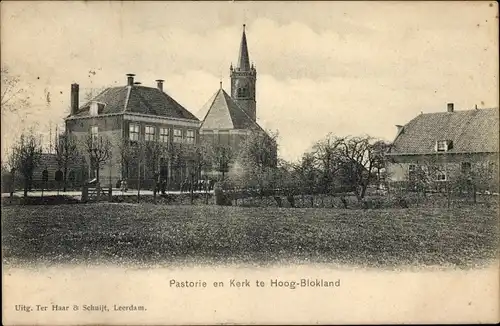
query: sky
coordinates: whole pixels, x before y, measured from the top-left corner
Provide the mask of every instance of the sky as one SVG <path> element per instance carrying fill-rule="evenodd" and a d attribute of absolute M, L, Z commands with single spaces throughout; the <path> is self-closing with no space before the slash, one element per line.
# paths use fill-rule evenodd
<path fill-rule="evenodd" d="M 250 59 L 257 68 L 257 120 L 262 127 L 279 133 L 279 156 L 295 161 L 318 140 L 330 133 L 340 136 L 367 135 L 391 141 L 396 133 L 396 125 L 403 125 L 421 113 L 445 111 L 448 102 L 454 102 L 456 110 L 499 106 L 498 61 L 498 5 L 494 2 L 287 2 L 113 2 L 48 2 L 9 1 L 1 3 L 1 64 L 21 80 L 19 84 L 30 96 L 31 107 L 16 114 L 2 114 L 2 154 L 23 129 L 34 126 L 48 140 L 56 125 L 63 126 L 63 118 L 69 113 L 70 83 L 80 83 L 81 93 L 110 86 L 126 85 L 126 73 L 136 73 L 136 81 L 155 87 L 155 79 L 165 79 L 164 90 L 201 120 L 205 115 L 208 101 L 218 89 L 220 79 L 229 94 L 229 65 L 237 61 L 242 28 L 245 23 Z"/>

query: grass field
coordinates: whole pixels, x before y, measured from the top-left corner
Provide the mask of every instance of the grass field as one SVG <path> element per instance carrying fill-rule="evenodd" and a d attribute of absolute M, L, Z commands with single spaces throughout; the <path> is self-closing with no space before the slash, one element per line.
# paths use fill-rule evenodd
<path fill-rule="evenodd" d="M 479 266 L 497 257 L 499 240 L 498 207 L 479 205 L 455 209 L 435 208 L 424 211 L 417 209 L 388 209 L 366 210 L 321 209 L 255 208 L 204 206 L 174 206 L 143 204 L 102 204 L 87 204 L 43 206 L 14 206 L 2 208 L 2 247 L 4 263 L 21 264 L 31 263 L 54 264 L 66 263 L 83 264 L 101 263 L 150 265 L 175 263 L 219 263 L 270 264 L 287 262 L 296 263 L 327 263 L 366 267 L 429 266 L 447 266 L 465 268 Z"/>

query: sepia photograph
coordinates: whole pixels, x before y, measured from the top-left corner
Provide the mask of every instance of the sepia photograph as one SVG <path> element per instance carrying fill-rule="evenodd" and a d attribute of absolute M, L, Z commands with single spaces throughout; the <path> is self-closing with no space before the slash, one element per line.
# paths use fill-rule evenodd
<path fill-rule="evenodd" d="M 5 325 L 335 324 L 426 323 L 483 323 L 500 321 L 499 129 L 499 96 L 498 3 L 490 1 L 318 1 L 200 1 L 5 1 L 1 3 L 1 154 L 2 320 Z"/>

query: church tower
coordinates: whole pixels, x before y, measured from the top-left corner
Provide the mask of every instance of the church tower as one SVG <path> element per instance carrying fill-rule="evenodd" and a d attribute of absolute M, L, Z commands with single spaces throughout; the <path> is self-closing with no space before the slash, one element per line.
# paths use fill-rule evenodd
<path fill-rule="evenodd" d="M 255 121 L 256 119 L 256 70 L 253 64 L 250 67 L 250 63 L 248 49 L 245 31 L 245 25 L 243 25 L 243 30 L 238 59 L 237 66 L 233 68 L 233 66 L 230 67 L 231 87 L 231 96 L 240 107 Z"/>

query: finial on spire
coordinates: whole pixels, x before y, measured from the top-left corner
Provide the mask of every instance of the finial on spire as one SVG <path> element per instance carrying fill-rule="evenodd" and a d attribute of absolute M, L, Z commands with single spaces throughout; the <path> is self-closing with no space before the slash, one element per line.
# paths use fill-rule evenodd
<path fill-rule="evenodd" d="M 222 80 L 220 80 L 220 89 L 222 89 Z"/>
<path fill-rule="evenodd" d="M 241 41 L 240 45 L 239 56 L 237 65 L 237 69 L 243 71 L 248 71 L 250 70 L 250 66 L 247 42 L 246 38 L 245 29 L 246 24 L 243 24 L 243 29 Z"/>

